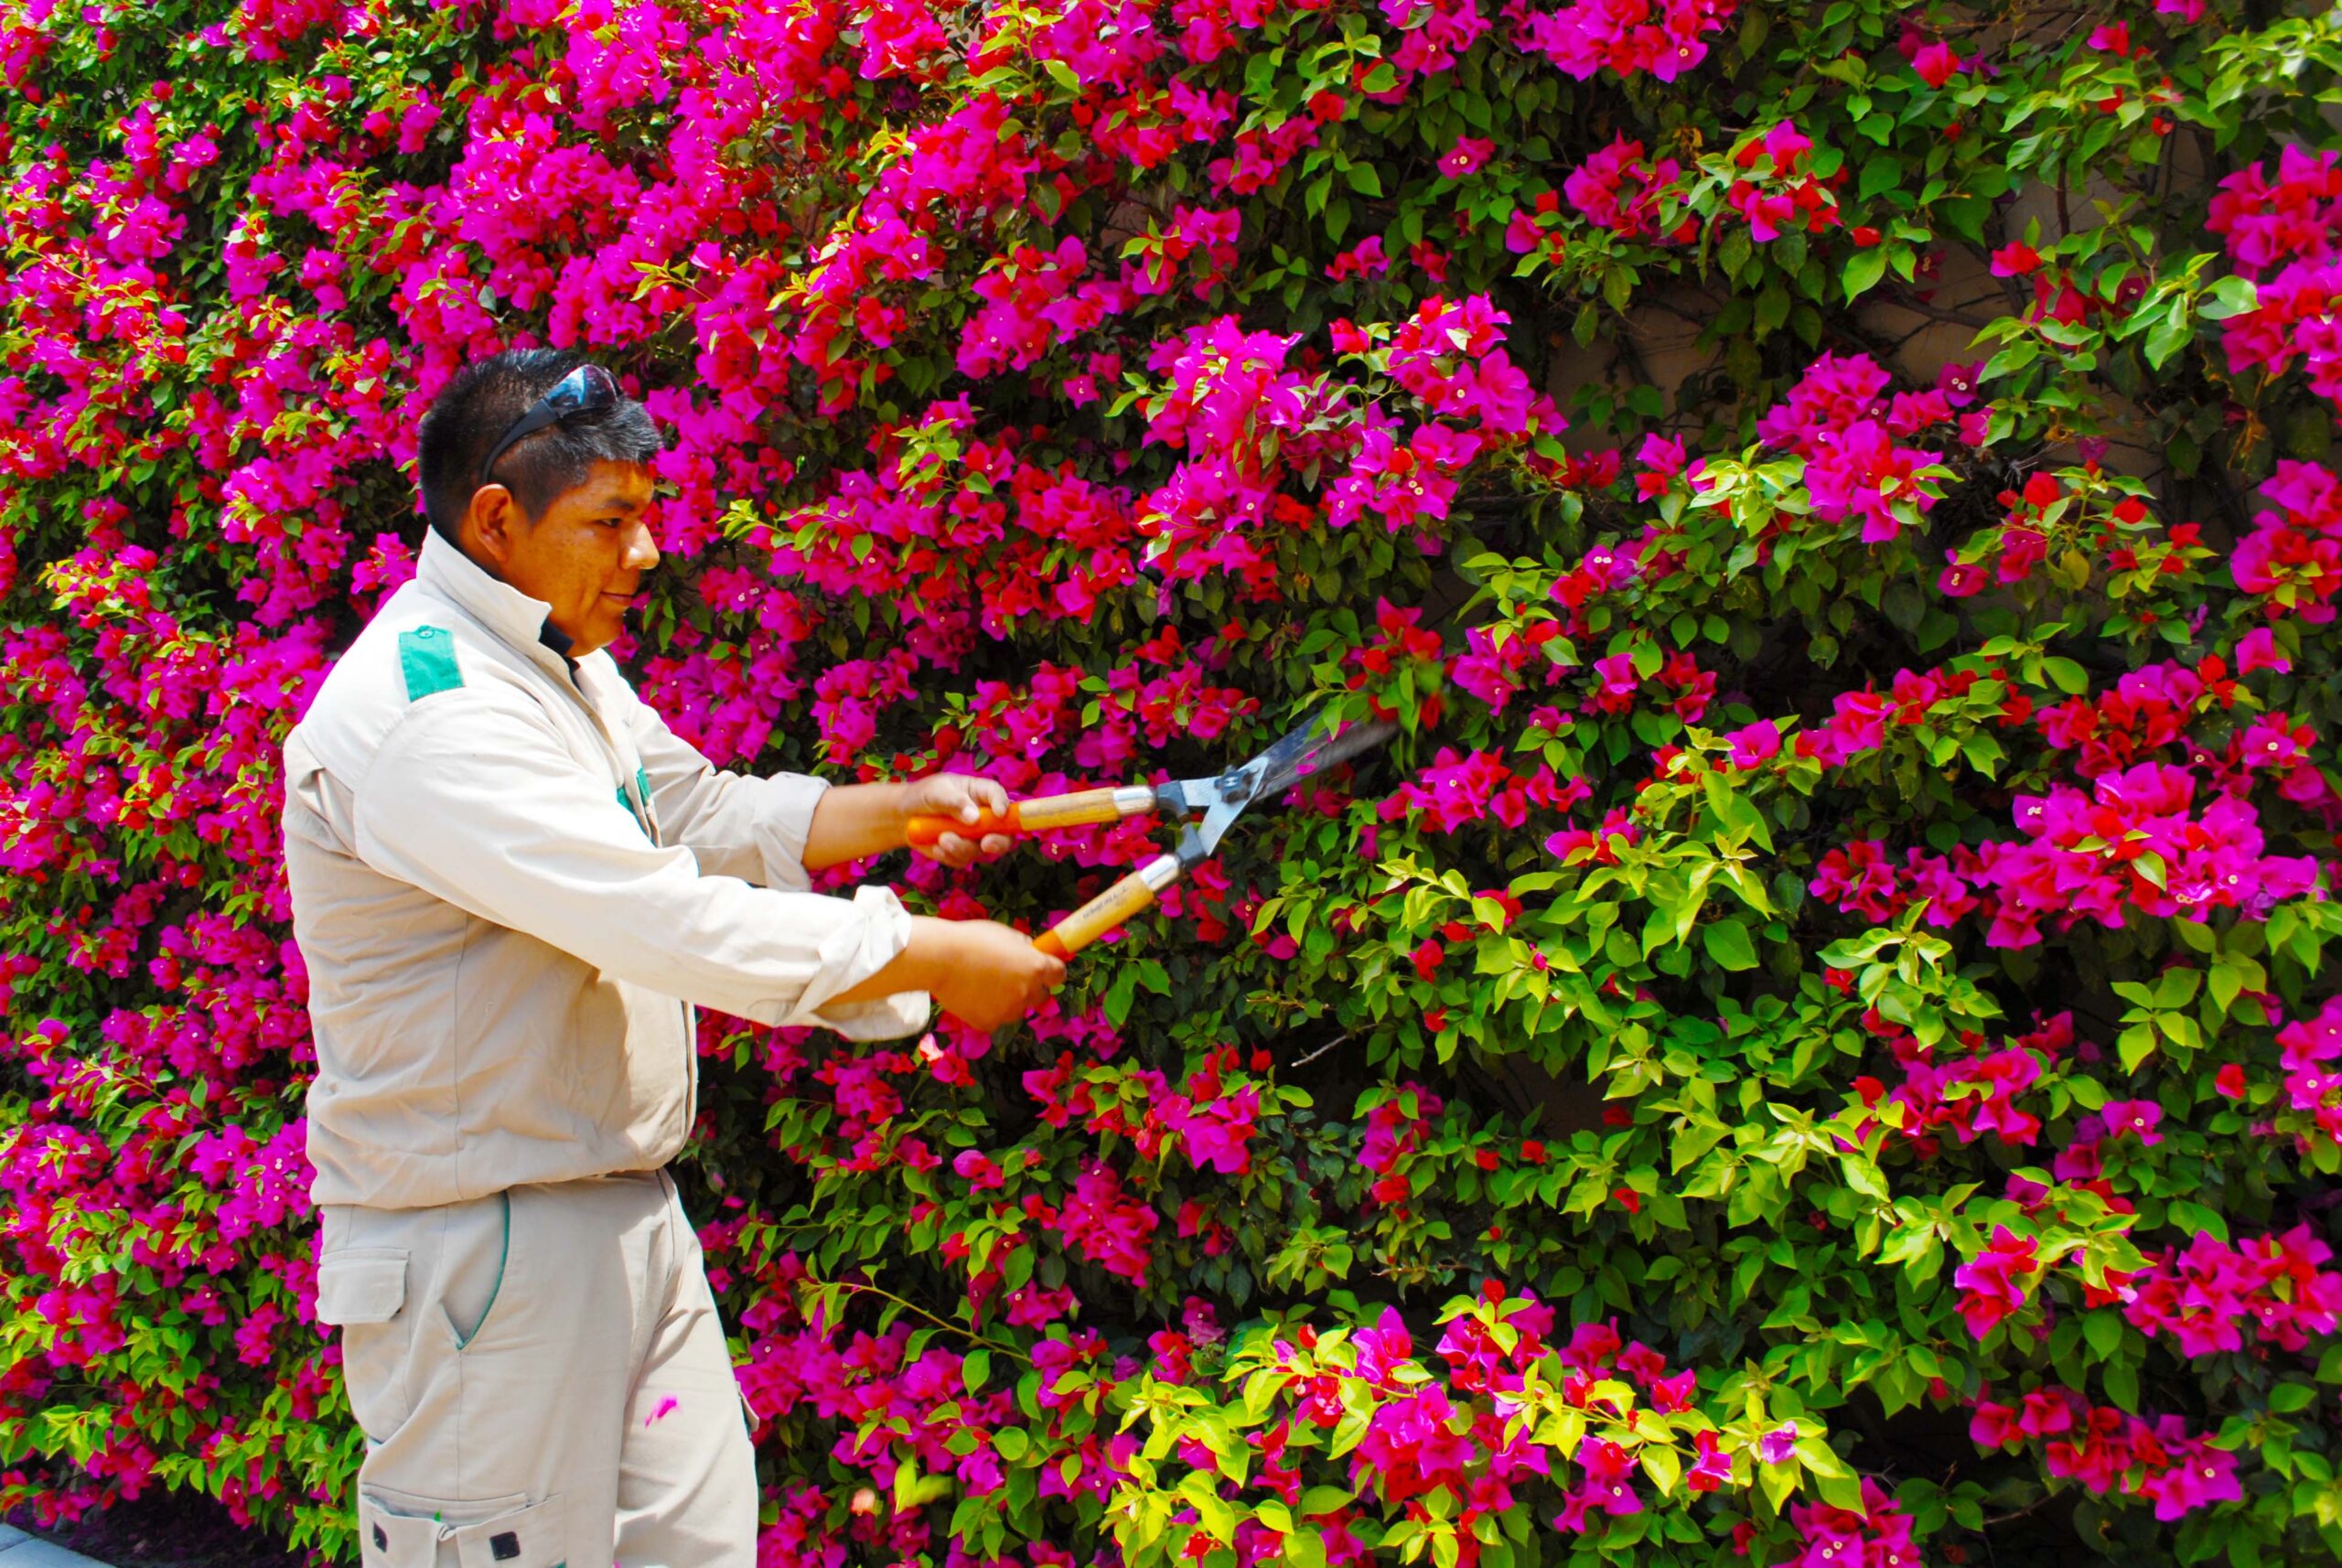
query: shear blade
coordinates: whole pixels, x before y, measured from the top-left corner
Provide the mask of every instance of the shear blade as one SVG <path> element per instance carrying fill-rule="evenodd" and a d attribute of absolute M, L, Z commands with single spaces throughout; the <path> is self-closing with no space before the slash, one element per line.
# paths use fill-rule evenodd
<path fill-rule="evenodd" d="M 1257 761 L 1262 771 L 1251 792 L 1253 799 L 1277 795 L 1301 781 L 1388 741 L 1396 732 L 1396 725 L 1383 719 L 1355 726 L 1337 736 L 1321 733 L 1318 717 L 1314 717 L 1273 746 Z"/>
<path fill-rule="evenodd" d="M 1209 854 L 1236 818 L 1254 800 L 1280 794 L 1295 784 L 1387 741 L 1396 731 L 1395 724 L 1378 720 L 1333 736 L 1322 731 L 1322 714 L 1310 718 L 1238 770 L 1222 777 L 1218 785 L 1218 798 L 1208 809 L 1197 835 L 1198 859 Z M 1183 860 L 1188 848 L 1183 840 Z"/>

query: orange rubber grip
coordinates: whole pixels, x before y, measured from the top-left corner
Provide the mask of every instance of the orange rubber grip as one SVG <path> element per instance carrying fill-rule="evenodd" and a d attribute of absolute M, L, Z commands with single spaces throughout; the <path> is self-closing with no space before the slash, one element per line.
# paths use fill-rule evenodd
<path fill-rule="evenodd" d="M 952 817 L 915 815 L 908 821 L 907 837 L 911 845 L 931 846 L 948 832 L 972 839 L 992 833 L 1012 834 L 1117 821 L 1123 814 L 1116 804 L 1116 789 L 1112 787 L 1013 802 L 1004 817 L 984 812 L 975 823 L 964 823 Z"/>
<path fill-rule="evenodd" d="M 1037 939 L 1036 946 L 1062 961 L 1153 906 L 1158 895 L 1140 872 L 1132 872 Z"/>
<path fill-rule="evenodd" d="M 983 811 L 975 823 L 963 823 L 956 818 L 932 815 L 913 815 L 907 823 L 907 841 L 911 845 L 924 847 L 936 844 L 944 834 L 952 833 L 973 839 L 994 833 L 1014 834 L 1023 831 L 1020 816 L 1020 803 L 1013 803 L 1004 816 Z"/>

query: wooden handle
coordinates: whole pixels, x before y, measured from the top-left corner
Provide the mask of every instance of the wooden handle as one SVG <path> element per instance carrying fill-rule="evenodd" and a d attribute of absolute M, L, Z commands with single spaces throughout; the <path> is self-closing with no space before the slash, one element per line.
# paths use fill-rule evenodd
<path fill-rule="evenodd" d="M 1012 803 L 1005 816 L 985 812 L 973 823 L 963 823 L 955 818 L 931 815 L 913 815 L 907 826 L 907 841 L 914 846 L 931 846 L 948 832 L 972 839 L 994 833 L 1014 834 L 1118 821 L 1127 813 L 1118 800 L 1119 790 L 1112 786 L 1067 794 L 1030 799 Z"/>
<path fill-rule="evenodd" d="M 1117 803 L 1118 789 L 1108 787 L 1062 795 L 1026 800 L 1011 809 L 1018 814 L 1025 831 L 1035 832 L 1070 826 L 1109 822 L 1120 820 L 1125 813 Z"/>
<path fill-rule="evenodd" d="M 1129 874 L 1037 939 L 1036 946 L 1062 961 L 1153 906 L 1158 891 L 1149 884 L 1143 870 Z"/>

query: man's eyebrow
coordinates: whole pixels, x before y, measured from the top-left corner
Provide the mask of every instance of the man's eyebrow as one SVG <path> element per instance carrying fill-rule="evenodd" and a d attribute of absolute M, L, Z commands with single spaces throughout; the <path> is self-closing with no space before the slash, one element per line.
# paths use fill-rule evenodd
<path fill-rule="evenodd" d="M 618 510 L 631 513 L 638 513 L 644 509 L 641 504 L 623 495 L 606 496 L 596 499 L 592 505 L 594 510 L 599 511 Z"/>

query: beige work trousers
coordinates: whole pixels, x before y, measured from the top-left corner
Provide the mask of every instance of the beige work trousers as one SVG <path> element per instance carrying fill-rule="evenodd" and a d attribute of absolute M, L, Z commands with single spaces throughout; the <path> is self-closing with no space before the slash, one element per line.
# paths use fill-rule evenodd
<path fill-rule="evenodd" d="M 695 1235 L 663 1170 L 516 1187 L 486 1198 L 421 1209 L 321 1207 L 318 1316 L 340 1326 L 345 1387 L 367 1446 L 355 1502 L 364 1568 L 755 1568 L 757 1496 L 747 1423 Z"/>

